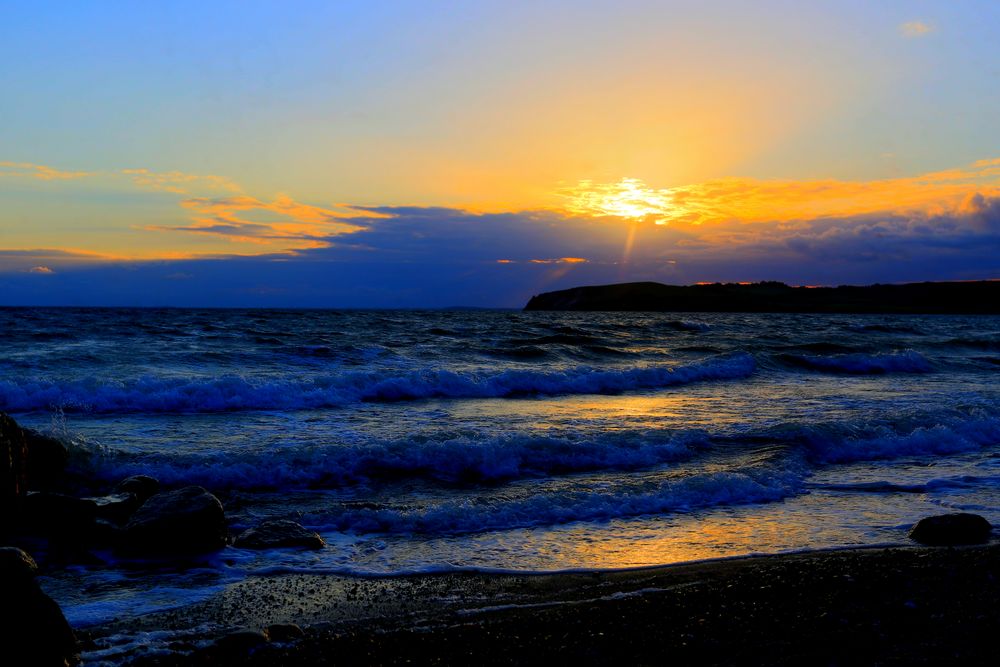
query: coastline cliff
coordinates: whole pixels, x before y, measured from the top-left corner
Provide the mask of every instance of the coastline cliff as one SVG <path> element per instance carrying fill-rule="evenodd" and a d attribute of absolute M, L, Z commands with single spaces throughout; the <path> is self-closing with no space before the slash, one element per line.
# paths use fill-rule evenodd
<path fill-rule="evenodd" d="M 686 286 L 668 285 L 652 282 L 641 282 L 579 287 L 540 294 L 532 297 L 523 310 L 530 311 L 644 311 L 675 312 L 769 312 L 794 313 L 977 314 L 1000 314 L 1000 281 L 985 280 L 964 282 L 928 282 L 901 284 L 877 284 L 866 286 L 813 287 L 794 287 L 778 282 L 701 284 Z"/>

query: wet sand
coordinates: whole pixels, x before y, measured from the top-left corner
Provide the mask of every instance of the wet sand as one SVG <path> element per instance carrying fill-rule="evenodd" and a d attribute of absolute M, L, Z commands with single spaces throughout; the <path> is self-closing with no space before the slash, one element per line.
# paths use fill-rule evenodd
<path fill-rule="evenodd" d="M 83 634 L 90 656 L 145 665 L 482 664 L 761 664 L 776 665 L 995 664 L 1000 646 L 1000 544 L 954 548 L 897 547 L 842 550 L 743 558 L 615 572 L 532 575 L 468 573 L 376 578 L 358 578 L 327 575 L 282 575 L 244 580 L 204 603 L 95 628 Z M 259 644 L 237 641 L 223 647 L 212 640 L 237 628 L 264 630 L 268 625 L 289 623 L 303 627 L 304 637 Z M 158 655 L 106 652 L 112 637 L 143 632 L 167 650 Z"/>

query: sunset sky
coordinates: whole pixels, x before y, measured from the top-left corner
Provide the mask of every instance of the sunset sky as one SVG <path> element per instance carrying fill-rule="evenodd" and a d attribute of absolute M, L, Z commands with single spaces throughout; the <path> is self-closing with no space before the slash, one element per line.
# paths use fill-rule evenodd
<path fill-rule="evenodd" d="M 1000 277 L 1000 2 L 722 1 L 423 2 L 4 2 L 0 19 L 0 304 L 405 307 L 467 305 L 520 307 L 533 293 L 576 285 L 641 280 L 668 282 L 780 280 L 793 284 L 833 284 Z"/>

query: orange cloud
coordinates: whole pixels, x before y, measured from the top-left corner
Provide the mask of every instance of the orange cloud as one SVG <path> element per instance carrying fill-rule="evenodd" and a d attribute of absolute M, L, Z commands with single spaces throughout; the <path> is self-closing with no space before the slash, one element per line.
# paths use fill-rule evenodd
<path fill-rule="evenodd" d="M 144 229 L 164 232 L 183 232 L 217 236 L 231 241 L 271 246 L 280 246 L 281 252 L 328 246 L 330 237 L 356 232 L 365 228 L 352 222 L 350 214 L 298 202 L 286 195 L 279 195 L 270 203 L 245 195 L 222 198 L 193 198 L 182 201 L 180 205 L 192 211 L 193 224 L 184 226 L 151 226 Z M 266 220 L 255 220 L 248 218 L 251 214 L 258 217 L 263 216 Z"/>
<path fill-rule="evenodd" d="M 154 172 L 145 168 L 136 168 L 132 169 L 122 169 L 121 173 L 130 177 L 135 184 L 141 187 L 179 194 L 189 194 L 192 187 L 200 186 L 212 189 L 237 193 L 242 191 L 239 185 L 224 177 L 213 175 L 204 175 L 192 174 L 178 171 L 160 172 Z"/>
<path fill-rule="evenodd" d="M 5 161 L 0 161 L 0 176 L 33 178 L 41 180 L 65 180 L 81 178 L 93 175 L 93 172 L 77 171 L 66 171 L 40 164 Z"/>
<path fill-rule="evenodd" d="M 651 220 L 660 224 L 700 224 L 726 222 L 778 222 L 890 212 L 931 213 L 953 209 L 975 192 L 987 197 L 1000 195 L 1000 158 L 979 161 L 963 168 L 934 172 L 913 177 L 870 181 L 812 180 L 765 180 L 746 178 L 726 178 L 662 189 L 651 188 L 638 179 L 623 179 L 616 183 L 597 184 L 587 181 L 558 192 L 565 202 L 565 210 L 573 214 Z"/>
<path fill-rule="evenodd" d="M 923 21 L 915 21 L 902 22 L 899 27 L 899 31 L 906 37 L 915 38 L 924 36 L 934 30 L 934 26 Z"/>

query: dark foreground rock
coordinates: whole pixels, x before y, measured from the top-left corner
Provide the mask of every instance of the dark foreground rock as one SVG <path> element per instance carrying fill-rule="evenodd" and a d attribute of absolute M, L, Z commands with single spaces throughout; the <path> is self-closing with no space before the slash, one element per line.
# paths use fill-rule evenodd
<path fill-rule="evenodd" d="M 312 549 L 320 549 L 324 547 L 325 543 L 321 536 L 314 532 L 306 529 L 295 521 L 277 519 L 265 521 L 256 527 L 246 530 L 235 539 L 234 546 L 242 548 L 255 549 L 263 549 L 289 547 L 298 547 Z"/>
<path fill-rule="evenodd" d="M 115 491 L 120 494 L 133 494 L 140 502 L 144 502 L 160 491 L 160 482 L 152 477 L 145 475 L 134 475 L 123 480 L 116 486 Z"/>
<path fill-rule="evenodd" d="M 23 502 L 22 522 L 24 531 L 33 534 L 39 534 L 57 538 L 66 538 L 84 536 L 90 533 L 97 516 L 97 505 L 93 500 L 83 499 L 63 494 L 51 492 L 32 492 L 27 495 Z"/>
<path fill-rule="evenodd" d="M 925 545 L 938 546 L 952 546 L 959 545 L 980 544 L 989 540 L 992 529 L 991 524 L 982 516 L 966 513 L 954 513 L 923 518 L 914 526 L 909 535 L 912 539 Z"/>
<path fill-rule="evenodd" d="M 2 547 L 0 551 L 0 589 L 3 593 L 0 599 L 0 662 L 5 665 L 18 666 L 60 666 L 76 664 L 79 660 L 76 638 L 57 604 L 40 589 L 35 579 L 37 568 L 32 558 L 22 550 L 11 547 Z"/>
<path fill-rule="evenodd" d="M 216 497 L 201 487 L 191 486 L 180 489 L 153 495 L 132 515 L 125 528 L 127 550 L 154 555 L 162 553 L 190 553 L 211 551 L 222 548 L 227 543 L 228 533 L 222 504 Z"/>
<path fill-rule="evenodd" d="M 63 482 L 69 458 L 69 451 L 62 441 L 56 438 L 31 429 L 22 429 L 25 437 L 27 452 L 27 472 L 29 488 L 39 490 L 53 489 L 57 487 Z"/>
<path fill-rule="evenodd" d="M 4 413 L 0 413 L 0 534 L 10 529 L 20 507 L 21 501 L 27 490 L 27 450 L 24 435 L 21 429 L 13 419 Z"/>

